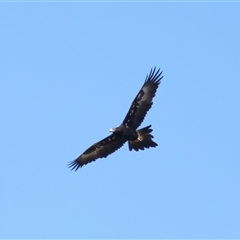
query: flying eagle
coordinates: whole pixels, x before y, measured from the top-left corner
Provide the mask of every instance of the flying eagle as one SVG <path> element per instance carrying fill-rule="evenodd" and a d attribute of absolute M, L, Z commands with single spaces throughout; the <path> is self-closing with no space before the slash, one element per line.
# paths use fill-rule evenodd
<path fill-rule="evenodd" d="M 124 143 L 128 141 L 129 150 L 131 151 L 132 149 L 136 151 L 140 150 L 144 150 L 144 148 L 156 147 L 158 145 L 152 139 L 153 137 L 150 133 L 152 132 L 151 125 L 138 130 L 137 129 L 143 121 L 146 114 L 153 104 L 152 100 L 163 77 L 159 69 L 153 68 L 147 76 L 143 85 L 139 92 L 132 103 L 128 112 L 125 118 L 119 127 L 111 128 L 110 131 L 112 134 L 100 141 L 94 144 L 90 147 L 84 152 L 75 160 L 69 163 L 68 166 L 73 170 L 77 170 L 84 165 L 85 165 L 100 158 L 105 158 L 123 146 Z"/>

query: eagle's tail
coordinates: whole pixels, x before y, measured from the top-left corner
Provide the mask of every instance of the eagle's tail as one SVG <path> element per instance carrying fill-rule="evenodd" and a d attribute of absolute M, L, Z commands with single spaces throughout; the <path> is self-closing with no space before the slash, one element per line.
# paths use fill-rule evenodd
<path fill-rule="evenodd" d="M 155 146 L 159 145 L 152 140 L 153 136 L 150 133 L 154 130 L 150 129 L 151 125 L 147 126 L 147 127 L 137 130 L 138 135 L 138 139 L 134 141 L 128 141 L 129 148 L 130 152 L 133 148 L 136 151 L 140 150 L 144 150 L 144 148 L 157 147 Z"/>

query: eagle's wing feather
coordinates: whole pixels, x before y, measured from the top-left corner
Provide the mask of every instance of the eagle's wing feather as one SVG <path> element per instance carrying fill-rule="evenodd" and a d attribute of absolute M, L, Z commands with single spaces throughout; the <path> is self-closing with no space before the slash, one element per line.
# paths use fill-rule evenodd
<path fill-rule="evenodd" d="M 100 158 L 104 158 L 106 157 L 120 148 L 126 141 L 113 134 L 109 136 L 98 142 L 94 144 L 90 147 L 84 152 L 75 160 L 69 163 L 68 165 L 71 169 L 76 171 L 77 170 L 84 165 L 96 160 L 96 159 Z"/>
<path fill-rule="evenodd" d="M 151 107 L 153 103 L 152 100 L 160 83 L 163 76 L 161 76 L 162 72 L 161 73 L 159 68 L 156 72 L 156 68 L 154 68 L 154 69 L 150 71 L 149 75 L 147 75 L 146 79 L 141 89 L 137 95 L 132 103 L 130 108 L 125 118 L 122 123 L 122 125 L 125 125 L 132 128 L 137 129 L 140 125 L 144 119 L 145 116 L 147 112 Z"/>

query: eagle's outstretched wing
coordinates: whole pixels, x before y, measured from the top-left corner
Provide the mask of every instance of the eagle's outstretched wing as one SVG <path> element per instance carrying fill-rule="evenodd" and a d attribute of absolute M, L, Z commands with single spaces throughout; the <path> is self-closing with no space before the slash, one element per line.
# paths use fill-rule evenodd
<path fill-rule="evenodd" d="M 76 171 L 77 170 L 84 165 L 96 160 L 96 159 L 100 158 L 104 158 L 106 157 L 120 148 L 121 148 L 126 141 L 113 134 L 109 136 L 98 142 L 94 144 L 90 147 L 84 152 L 75 160 L 69 163 L 68 165 L 71 169 Z"/>
<path fill-rule="evenodd" d="M 145 116 L 147 112 L 151 107 L 153 103 L 152 100 L 155 95 L 157 89 L 163 77 L 161 73 L 159 68 L 156 72 L 156 68 L 150 70 L 149 76 L 148 74 L 146 78 L 146 79 L 141 89 L 137 95 L 132 103 L 130 108 L 125 118 L 122 123 L 122 125 L 125 125 L 132 128 L 137 129 L 140 125 L 144 119 Z"/>

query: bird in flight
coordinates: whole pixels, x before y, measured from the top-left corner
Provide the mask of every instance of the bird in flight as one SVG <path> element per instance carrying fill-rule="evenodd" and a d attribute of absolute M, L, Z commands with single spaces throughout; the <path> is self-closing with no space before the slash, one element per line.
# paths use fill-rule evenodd
<path fill-rule="evenodd" d="M 152 139 L 153 137 L 150 133 L 152 132 L 151 125 L 137 130 L 137 129 L 145 118 L 146 114 L 153 104 L 152 100 L 155 95 L 162 78 L 163 78 L 162 73 L 159 69 L 153 68 L 147 76 L 144 83 L 142 87 L 133 101 L 128 112 L 120 126 L 115 128 L 111 128 L 110 131 L 112 134 L 100 141 L 94 144 L 85 151 L 76 159 L 68 164 L 69 168 L 76 171 L 83 166 L 87 164 L 100 158 L 105 158 L 117 150 L 122 147 L 125 142 L 128 142 L 129 151 L 133 150 L 137 151 L 139 150 L 143 150 L 146 148 L 155 147 L 158 145 Z"/>

